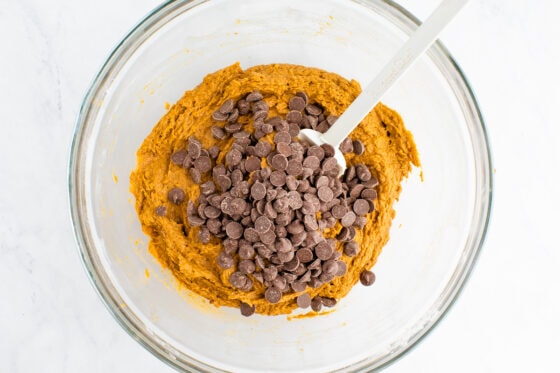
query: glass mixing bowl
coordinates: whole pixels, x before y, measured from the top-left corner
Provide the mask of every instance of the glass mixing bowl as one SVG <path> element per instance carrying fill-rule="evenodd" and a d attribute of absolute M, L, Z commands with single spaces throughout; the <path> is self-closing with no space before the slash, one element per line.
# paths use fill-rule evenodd
<path fill-rule="evenodd" d="M 273 372 L 304 371 L 355 371 L 376 369 L 396 359 L 422 338 L 438 322 L 456 298 L 471 271 L 485 235 L 491 202 L 491 161 L 483 121 L 472 92 L 461 71 L 441 43 L 436 43 L 387 94 L 383 101 L 400 112 L 414 136 L 421 156 L 423 180 L 418 169 L 405 181 L 389 241 L 376 264 L 377 283 L 371 287 L 356 286 L 347 297 L 341 300 L 333 313 L 319 317 L 299 319 L 259 316 L 243 318 L 237 309 L 215 307 L 177 287 L 171 275 L 158 264 L 147 251 L 147 237 L 142 233 L 129 189 L 129 173 L 135 168 L 136 150 L 165 111 L 165 102 L 175 102 L 185 91 L 197 85 L 205 75 L 237 61 L 244 67 L 272 63 L 289 63 L 317 67 L 367 83 L 417 27 L 418 21 L 398 5 L 382 0 L 203 0 L 167 2 L 155 10 L 126 36 L 105 63 L 87 93 L 78 117 L 69 170 L 71 210 L 80 254 L 92 282 L 116 320 L 137 342 L 174 368 L 197 371 Z"/>

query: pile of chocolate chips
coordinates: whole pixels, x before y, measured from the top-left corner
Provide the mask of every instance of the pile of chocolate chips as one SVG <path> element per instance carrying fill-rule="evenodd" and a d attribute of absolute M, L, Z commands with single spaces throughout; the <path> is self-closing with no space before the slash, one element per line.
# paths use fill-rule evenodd
<path fill-rule="evenodd" d="M 365 165 L 359 164 L 349 167 L 340 179 L 332 145 L 311 146 L 296 139 L 301 127 L 310 128 L 324 132 L 337 120 L 336 116 L 325 116 L 321 105 L 309 103 L 306 93 L 300 92 L 288 102 L 289 112 L 285 118 L 277 117 L 268 118 L 269 108 L 260 92 L 254 91 L 236 103 L 230 98 L 211 116 L 216 121 L 226 123 L 222 126 L 213 126 L 211 130 L 214 139 L 223 140 L 232 135 L 234 142 L 223 158 L 223 165 L 216 162 L 222 150 L 216 145 L 206 150 L 194 136 L 188 139 L 187 148 L 175 152 L 171 157 L 172 162 L 187 169 L 193 181 L 201 185 L 198 206 L 192 201 L 188 201 L 187 214 L 189 226 L 199 227 L 199 239 L 206 244 L 212 236 L 222 239 L 223 249 L 218 257 L 218 265 L 224 269 L 236 268 L 229 277 L 230 285 L 243 291 L 251 291 L 255 280 L 265 285 L 264 299 L 273 304 L 278 303 L 286 292 L 304 292 L 308 286 L 316 288 L 347 272 L 346 263 L 340 259 L 342 254 L 335 249 L 336 241 L 344 242 L 343 253 L 350 257 L 357 255 L 360 247 L 354 239 L 357 229 L 363 228 L 366 223 L 366 215 L 374 210 L 377 180 Z M 336 299 L 321 297 L 312 298 L 305 292 L 295 299 L 300 308 L 312 307 L 317 312 L 323 305 L 331 307 L 336 304 Z M 343 153 L 363 154 L 365 148 L 361 141 L 347 139 L 339 146 Z M 169 201 L 178 205 L 184 201 L 185 194 L 180 188 L 172 188 L 168 194 Z M 341 222 L 342 229 L 335 239 L 324 237 L 323 230 L 334 227 L 337 221 Z M 372 272 L 364 270 L 360 277 L 362 284 L 370 286 L 376 278 Z M 247 317 L 255 311 L 254 306 L 241 303 L 241 313 Z M 254 131 L 238 121 L 241 116 L 251 116 Z M 271 133 L 273 144 L 262 138 Z M 202 183 L 206 175 L 211 175 L 210 179 Z"/>

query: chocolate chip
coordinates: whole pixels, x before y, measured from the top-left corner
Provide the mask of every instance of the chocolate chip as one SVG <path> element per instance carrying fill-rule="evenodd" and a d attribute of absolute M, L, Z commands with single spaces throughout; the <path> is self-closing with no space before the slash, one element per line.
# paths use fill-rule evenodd
<path fill-rule="evenodd" d="M 324 260 L 328 260 L 331 256 L 332 255 L 334 250 L 331 247 L 327 242 L 320 242 L 315 248 L 315 254 L 319 259 Z"/>
<path fill-rule="evenodd" d="M 230 123 L 234 123 L 238 120 L 240 113 L 239 115 L 239 110 L 236 108 L 232 110 L 232 111 L 229 115 L 227 119 L 228 122 Z"/>
<path fill-rule="evenodd" d="M 238 215 L 243 213 L 246 209 L 248 204 L 247 203 L 243 198 L 233 198 L 230 202 L 228 208 L 228 209 L 231 213 L 231 215 Z"/>
<path fill-rule="evenodd" d="M 343 227 L 340 231 L 338 235 L 337 234 L 336 239 L 342 242 L 346 242 L 349 241 L 350 233 L 348 227 Z"/>
<path fill-rule="evenodd" d="M 289 261 L 283 264 L 283 266 L 284 270 L 289 271 L 291 272 L 296 270 L 299 267 L 300 263 L 300 262 L 297 256 L 296 256 Z"/>
<path fill-rule="evenodd" d="M 261 93 L 258 91 L 256 90 L 246 96 L 245 100 L 250 103 L 253 102 L 259 101 L 263 99 L 263 97 Z"/>
<path fill-rule="evenodd" d="M 269 110 L 269 106 L 263 99 L 253 102 L 252 107 L 253 112 L 256 113 L 260 111 L 263 111 L 268 112 Z"/>
<path fill-rule="evenodd" d="M 216 186 L 213 181 L 211 181 L 211 180 L 201 184 L 200 187 L 201 194 L 208 196 L 208 195 L 213 194 L 216 190 Z"/>
<path fill-rule="evenodd" d="M 356 168 L 356 174 L 359 180 L 363 181 L 367 181 L 371 179 L 371 173 L 369 169 L 364 165 L 357 165 Z"/>
<path fill-rule="evenodd" d="M 231 178 L 225 175 L 219 175 L 216 180 L 222 192 L 225 192 L 229 190 L 232 185 Z"/>
<path fill-rule="evenodd" d="M 277 276 L 272 282 L 273 287 L 277 288 L 278 289 L 283 292 L 286 290 L 287 290 L 288 286 L 287 280 L 283 277 Z"/>
<path fill-rule="evenodd" d="M 231 174 L 232 185 L 235 186 L 239 186 L 242 181 L 244 176 L 242 171 L 238 169 L 234 169 Z"/>
<path fill-rule="evenodd" d="M 303 205 L 303 199 L 302 201 L 301 196 L 298 192 L 294 191 L 290 191 L 289 193 L 288 191 L 286 198 L 287 198 L 289 207 L 293 209 L 294 210 L 299 210 Z"/>
<path fill-rule="evenodd" d="M 291 175 L 286 176 L 286 185 L 290 191 L 297 191 L 297 189 L 299 185 L 299 181 L 296 179 L 294 175 L 290 174 Z M 289 162 L 287 170 L 289 171 L 290 167 L 290 163 Z"/>
<path fill-rule="evenodd" d="M 286 170 L 288 163 L 287 157 L 284 155 L 280 154 L 276 154 L 272 157 L 271 164 L 271 165 L 274 169 L 282 171 Z"/>
<path fill-rule="evenodd" d="M 266 264 L 265 259 L 269 259 L 271 254 L 267 255 L 267 257 L 264 257 L 259 254 L 255 258 L 255 263 L 257 267 L 258 268 L 263 270 L 266 268 Z M 270 254 L 270 249 L 269 252 Z M 261 248 L 260 246 L 259 248 Z M 262 271 L 261 273 L 263 273 Z"/>
<path fill-rule="evenodd" d="M 321 123 L 320 121 L 315 130 L 319 132 L 324 133 L 329 129 L 329 125 L 327 121 L 325 120 L 321 121 Z"/>
<path fill-rule="evenodd" d="M 376 190 L 369 188 L 365 188 L 361 193 L 361 197 L 365 199 L 372 200 L 376 198 L 377 198 L 377 194 Z"/>
<path fill-rule="evenodd" d="M 291 286 L 294 292 L 301 292 L 305 290 L 307 286 L 306 283 L 298 281 L 295 281 L 291 283 Z"/>
<path fill-rule="evenodd" d="M 308 96 L 305 92 L 301 91 L 295 94 L 295 96 L 300 97 L 304 100 L 305 107 L 307 105 L 309 100 Z"/>
<path fill-rule="evenodd" d="M 273 186 L 280 187 L 284 185 L 286 181 L 286 174 L 282 171 L 273 171 L 270 176 L 270 182 Z"/>
<path fill-rule="evenodd" d="M 305 167 L 309 168 L 313 170 L 317 170 L 320 166 L 320 160 L 315 156 L 309 156 L 305 158 L 303 162 L 303 167 Z"/>
<path fill-rule="evenodd" d="M 211 170 L 212 168 L 212 162 L 210 158 L 206 156 L 202 156 L 200 157 L 194 161 L 194 168 L 200 172 L 205 173 Z"/>
<path fill-rule="evenodd" d="M 227 165 L 232 166 L 238 165 L 241 161 L 242 157 L 242 153 L 239 150 L 235 149 L 231 149 L 226 155 L 225 159 Z"/>
<path fill-rule="evenodd" d="M 231 113 L 235 106 L 233 99 L 227 99 L 217 111 L 223 114 L 227 114 Z"/>
<path fill-rule="evenodd" d="M 204 209 L 204 213 L 207 218 L 210 219 L 214 219 L 218 218 L 221 214 L 221 211 L 217 208 L 213 206 L 206 206 Z"/>
<path fill-rule="evenodd" d="M 232 286 L 238 289 L 244 289 L 246 286 L 249 279 L 247 276 L 238 271 L 236 271 L 231 274 L 229 278 L 229 281 Z"/>
<path fill-rule="evenodd" d="M 215 160 L 218 156 L 220 152 L 220 148 L 217 146 L 213 146 L 208 149 L 208 152 L 211 159 Z"/>
<path fill-rule="evenodd" d="M 312 105 L 307 105 L 305 108 L 305 110 L 308 114 L 316 116 L 320 115 L 322 112 L 322 108 L 321 110 L 318 106 L 311 104 Z"/>
<path fill-rule="evenodd" d="M 307 293 L 305 293 L 300 295 L 296 298 L 296 302 L 298 306 L 298 307 L 303 309 L 308 308 L 311 304 L 311 298 L 309 294 Z"/>
<path fill-rule="evenodd" d="M 292 138 L 293 138 L 297 137 L 300 131 L 300 127 L 299 127 L 298 123 L 293 122 L 289 122 L 288 132 Z"/>
<path fill-rule="evenodd" d="M 256 157 L 250 156 L 245 161 L 245 170 L 250 173 L 251 172 L 259 170 L 261 167 L 261 163 L 260 159 Z"/>
<path fill-rule="evenodd" d="M 178 205 L 182 203 L 184 201 L 185 195 L 184 191 L 180 188 L 175 187 L 175 188 L 170 189 L 168 193 L 168 200 L 172 203 Z"/>
<path fill-rule="evenodd" d="M 338 265 L 338 269 L 335 275 L 340 277 L 343 276 L 347 273 L 347 264 L 343 261 L 336 261 L 337 265 Z"/>
<path fill-rule="evenodd" d="M 321 166 L 322 170 L 322 171 L 327 172 L 333 170 L 335 170 L 338 166 L 338 164 L 335 158 L 328 158 L 323 161 Z"/>
<path fill-rule="evenodd" d="M 322 301 L 321 297 L 317 296 L 311 300 L 311 309 L 312 307 L 313 311 L 318 312 L 322 309 Z"/>
<path fill-rule="evenodd" d="M 309 123 L 309 127 L 313 129 L 315 129 L 318 124 L 318 118 L 315 116 L 310 115 L 306 115 L 307 122 Z"/>
<path fill-rule="evenodd" d="M 288 108 L 291 110 L 301 111 L 305 109 L 306 104 L 306 100 L 303 98 L 299 96 L 295 96 L 290 99 L 288 104 Z"/>
<path fill-rule="evenodd" d="M 323 273 L 327 274 L 332 275 L 336 274 L 338 271 L 338 262 L 335 260 L 328 260 L 322 265 L 322 269 Z"/>
<path fill-rule="evenodd" d="M 354 202 L 353 207 L 353 211 L 354 211 L 356 215 L 362 216 L 366 215 L 369 211 L 370 210 L 370 206 L 368 202 L 368 200 L 362 199 L 358 199 Z"/>
<path fill-rule="evenodd" d="M 360 275 L 360 282 L 365 286 L 370 286 L 374 283 L 376 278 L 374 273 L 368 270 L 364 270 Z"/>
<path fill-rule="evenodd" d="M 338 116 L 334 115 L 331 115 L 327 116 L 326 120 L 329 126 L 331 126 L 338 120 Z"/>
<path fill-rule="evenodd" d="M 342 142 L 339 147 L 340 151 L 344 154 L 347 154 L 353 152 L 353 144 L 351 139 L 347 137 Z"/>
<path fill-rule="evenodd" d="M 236 252 L 239 246 L 239 240 L 236 240 L 228 238 L 222 241 L 223 246 L 226 253 L 231 254 Z"/>
<path fill-rule="evenodd" d="M 309 264 L 308 264 L 307 268 L 310 270 L 319 269 L 321 268 L 321 259 L 318 259 L 318 258 L 314 260 Z"/>
<path fill-rule="evenodd" d="M 352 211 L 348 211 L 341 220 L 341 224 L 345 227 L 349 227 L 352 226 L 356 219 L 356 214 Z"/>
<path fill-rule="evenodd" d="M 359 227 L 357 228 L 363 229 L 367 222 L 367 218 L 362 216 L 358 216 L 355 221 L 354 224 L 354 226 Z"/>
<path fill-rule="evenodd" d="M 262 200 L 266 195 L 266 188 L 264 184 L 260 182 L 257 181 L 252 185 L 251 190 L 251 196 L 255 201 Z"/>
<path fill-rule="evenodd" d="M 176 164 L 174 165 L 182 166 L 184 161 L 188 154 L 186 150 L 179 150 L 172 154 L 171 159 L 172 163 Z"/>
<path fill-rule="evenodd" d="M 212 234 L 217 235 L 221 232 L 222 224 L 217 218 L 210 218 L 206 221 L 206 225 L 208 229 Z"/>
<path fill-rule="evenodd" d="M 157 215 L 160 216 L 165 216 L 167 212 L 167 207 L 165 206 L 157 206 L 155 210 Z"/>
<path fill-rule="evenodd" d="M 295 159 L 290 159 L 292 160 L 289 160 L 286 168 L 286 172 L 290 175 L 297 176 L 301 175 L 303 171 L 303 167 L 301 162 Z"/>
<path fill-rule="evenodd" d="M 286 115 L 286 120 L 289 122 L 296 123 L 300 123 L 302 119 L 302 114 L 300 111 L 292 110 Z"/>
<path fill-rule="evenodd" d="M 240 115 L 246 115 L 249 113 L 250 109 L 250 104 L 244 99 L 242 99 L 238 101 L 237 106 Z"/>
<path fill-rule="evenodd" d="M 241 273 L 246 274 L 252 274 L 255 270 L 256 268 L 255 263 L 251 260 L 245 259 L 240 261 L 238 265 L 238 269 Z"/>
<path fill-rule="evenodd" d="M 244 231 L 242 225 L 236 222 L 231 222 L 224 228 L 226 229 L 226 233 L 228 237 L 234 239 L 238 239 L 242 236 Z"/>
<path fill-rule="evenodd" d="M 333 298 L 326 297 L 322 297 L 322 302 L 323 306 L 328 307 L 333 307 L 337 304 L 337 300 Z"/>
<path fill-rule="evenodd" d="M 348 208 L 345 206 L 341 204 L 336 204 L 338 205 L 333 206 L 331 210 L 331 213 L 334 218 L 338 219 L 342 219 L 347 212 L 348 212 Z"/>
<path fill-rule="evenodd" d="M 356 175 L 356 171 L 355 166 L 351 166 L 346 169 L 346 171 L 344 177 L 345 182 L 347 183 L 354 179 Z"/>
<path fill-rule="evenodd" d="M 355 140 L 352 142 L 353 148 L 354 153 L 358 155 L 362 155 L 365 151 L 365 147 L 362 141 L 358 139 L 359 140 Z"/>
<path fill-rule="evenodd" d="M 220 253 L 217 258 L 217 262 L 219 266 L 223 269 L 228 269 L 232 267 L 234 263 L 234 260 L 231 255 L 228 254 L 224 252 L 220 252 Z"/>
<path fill-rule="evenodd" d="M 272 148 L 270 144 L 271 143 L 269 143 L 265 141 L 259 141 L 255 146 L 255 155 L 259 157 L 267 157 L 270 152 Z"/>
<path fill-rule="evenodd" d="M 216 111 L 212 114 L 212 118 L 217 121 L 226 121 L 228 117 L 228 114 L 221 113 L 218 109 L 217 111 Z"/>
<path fill-rule="evenodd" d="M 271 230 L 272 228 L 272 222 L 265 216 L 260 216 L 260 217 L 256 219 L 255 223 L 254 223 L 256 231 L 259 233 L 265 233 Z"/>
<path fill-rule="evenodd" d="M 312 261 L 313 259 L 313 252 L 308 248 L 301 248 L 303 249 L 299 249 L 296 253 L 296 256 L 301 263 L 307 263 Z"/>
<path fill-rule="evenodd" d="M 255 312 L 256 308 L 254 305 L 250 305 L 246 303 L 242 302 L 240 304 L 240 311 L 243 316 L 248 317 L 252 316 Z"/>
<path fill-rule="evenodd" d="M 327 186 L 323 186 L 319 188 L 317 194 L 319 199 L 324 202 L 330 202 L 333 198 L 333 191 Z"/>
<path fill-rule="evenodd" d="M 259 110 L 255 112 L 254 116 L 254 120 L 257 121 L 261 120 L 264 121 L 268 115 L 268 111 L 266 110 Z M 271 126 L 270 128 L 272 128 Z"/>
<path fill-rule="evenodd" d="M 269 266 L 263 270 L 264 274 L 264 277 L 265 281 L 273 281 L 278 275 L 278 268 L 274 266 Z"/>
<path fill-rule="evenodd" d="M 246 241 L 245 242 L 249 243 L 246 245 L 240 245 L 239 248 L 238 253 L 240 258 L 243 259 L 253 259 L 255 256 L 255 250 L 251 244 Z"/>
<path fill-rule="evenodd" d="M 364 188 L 365 187 L 361 184 L 355 184 L 351 189 L 349 195 L 353 198 L 358 198 Z"/>
<path fill-rule="evenodd" d="M 376 187 L 379 183 L 377 179 L 373 176 L 370 176 L 372 177 L 368 180 L 363 181 L 363 185 L 367 188 L 372 188 Z"/>
<path fill-rule="evenodd" d="M 295 234 L 293 234 L 290 238 L 291 241 L 294 246 L 298 246 L 302 244 L 307 237 L 307 233 L 305 231 Z"/>
<path fill-rule="evenodd" d="M 265 292 L 265 299 L 270 303 L 275 304 L 279 302 L 282 296 L 282 294 L 280 290 L 274 287 L 269 287 Z"/>
<path fill-rule="evenodd" d="M 357 242 L 353 241 L 348 241 L 350 242 L 345 243 L 344 248 L 344 254 L 350 257 L 353 257 L 358 254 L 359 250 L 359 246 Z"/>
<path fill-rule="evenodd" d="M 283 143 L 290 144 L 291 142 L 291 138 L 292 138 L 289 132 L 278 132 L 274 137 L 274 143 L 277 144 Z"/>
<path fill-rule="evenodd" d="M 187 148 L 188 154 L 192 159 L 196 159 L 201 156 L 202 145 L 197 141 L 190 141 Z"/>
<path fill-rule="evenodd" d="M 268 245 L 269 245 L 273 244 L 276 238 L 276 235 L 274 231 L 272 230 L 267 231 L 267 232 L 259 234 L 259 238 L 261 241 L 262 242 Z"/>
<path fill-rule="evenodd" d="M 311 231 L 319 229 L 318 223 L 315 215 L 305 215 L 304 218 L 304 223 L 306 230 Z"/>
<path fill-rule="evenodd" d="M 319 146 L 323 149 L 326 158 L 327 157 L 333 157 L 335 153 L 335 150 L 333 146 L 329 144 L 323 144 Z"/>
<path fill-rule="evenodd" d="M 278 253 L 285 253 L 290 252 L 294 249 L 293 248 L 290 241 L 286 238 L 281 238 L 277 240 L 275 244 L 275 248 Z M 288 260 L 289 261 L 292 259 Z"/>
<path fill-rule="evenodd" d="M 254 272 L 252 275 L 256 280 L 262 284 L 264 283 L 264 279 L 263 274 L 262 272 Z"/>

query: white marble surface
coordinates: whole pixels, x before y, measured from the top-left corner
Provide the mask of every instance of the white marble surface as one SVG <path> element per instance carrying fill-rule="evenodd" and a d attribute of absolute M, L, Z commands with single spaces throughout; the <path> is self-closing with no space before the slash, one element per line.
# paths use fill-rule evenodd
<path fill-rule="evenodd" d="M 76 250 L 68 210 L 66 169 L 74 122 L 82 96 L 107 54 L 133 25 L 158 4 L 158 0 L 79 1 L 63 0 L 2 0 L 0 7 L 0 178 L 0 372 L 168 372 L 172 371 L 128 336 L 109 315 L 87 279 Z M 463 68 L 478 97 L 488 127 L 495 164 L 495 193 L 493 217 L 488 237 L 475 272 L 452 311 L 420 346 L 389 368 L 387 372 L 489 372 L 560 371 L 556 354 L 560 323 L 560 239 L 558 234 L 560 203 L 560 126 L 557 115 L 560 108 L 560 24 L 556 19 L 559 7 L 554 0 L 473 0 L 441 37 Z M 402 4 L 424 19 L 439 0 L 401 0 Z"/>

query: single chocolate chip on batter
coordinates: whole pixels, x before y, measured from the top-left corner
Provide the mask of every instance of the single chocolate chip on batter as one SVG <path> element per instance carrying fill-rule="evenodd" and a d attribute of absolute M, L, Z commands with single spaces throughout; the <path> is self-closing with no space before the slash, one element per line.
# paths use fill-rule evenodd
<path fill-rule="evenodd" d="M 242 302 L 240 304 L 240 311 L 243 316 L 247 317 L 252 316 L 255 312 L 256 308 L 254 305 L 250 305 L 246 303 Z"/>
<path fill-rule="evenodd" d="M 298 306 L 298 307 L 303 309 L 308 308 L 311 304 L 311 298 L 309 294 L 307 293 L 305 293 L 300 295 L 296 298 L 296 302 Z"/>
<path fill-rule="evenodd" d="M 273 304 L 278 303 L 280 300 L 282 296 L 282 292 L 278 289 L 274 287 L 269 287 L 265 292 L 265 299 L 269 302 Z"/>
<path fill-rule="evenodd" d="M 372 272 L 368 270 L 364 270 L 360 275 L 360 282 L 365 286 L 371 286 L 375 281 L 375 274 Z"/>
<path fill-rule="evenodd" d="M 322 307 L 322 300 L 320 296 L 315 296 L 311 301 L 311 307 L 313 310 L 313 311 L 317 312 L 321 311 Z"/>
<path fill-rule="evenodd" d="M 175 188 L 170 189 L 168 193 L 168 200 L 172 203 L 178 205 L 182 203 L 184 201 L 185 195 L 184 191 L 180 188 L 175 187 Z"/>
<path fill-rule="evenodd" d="M 167 213 L 167 207 L 165 206 L 158 206 L 155 211 L 158 216 L 165 216 Z"/>

